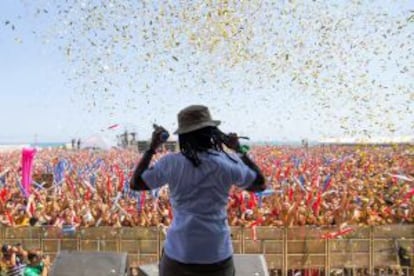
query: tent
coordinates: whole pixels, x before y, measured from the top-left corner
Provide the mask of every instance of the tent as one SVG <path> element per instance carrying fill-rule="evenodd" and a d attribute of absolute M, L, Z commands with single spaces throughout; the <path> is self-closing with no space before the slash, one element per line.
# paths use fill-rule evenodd
<path fill-rule="evenodd" d="M 111 141 L 100 135 L 96 134 L 97 135 L 93 135 L 81 141 L 81 148 L 87 148 L 100 149 L 107 150 L 111 148 L 112 148 L 113 144 Z"/>

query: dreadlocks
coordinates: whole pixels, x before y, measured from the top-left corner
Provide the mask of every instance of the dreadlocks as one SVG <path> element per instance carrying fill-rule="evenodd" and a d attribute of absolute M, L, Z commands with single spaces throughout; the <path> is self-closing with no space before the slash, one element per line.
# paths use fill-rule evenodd
<path fill-rule="evenodd" d="M 223 145 L 225 137 L 222 135 L 224 135 L 217 127 L 213 127 L 209 126 L 201 129 L 179 135 L 179 144 L 181 153 L 197 168 L 201 163 L 201 161 L 198 154 L 202 152 L 207 152 L 212 149 L 220 152 L 224 152 L 228 158 L 235 162 L 238 162 L 230 157 L 223 149 Z"/>

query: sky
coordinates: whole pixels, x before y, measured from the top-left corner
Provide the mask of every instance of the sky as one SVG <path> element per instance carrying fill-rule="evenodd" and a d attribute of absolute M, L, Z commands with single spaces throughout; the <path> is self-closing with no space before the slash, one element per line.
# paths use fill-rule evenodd
<path fill-rule="evenodd" d="M 414 135 L 414 53 L 414 1 L 154 1 L 91 1 L 1 0 L 0 5 L 0 143 L 68 142 L 73 138 L 83 138 L 96 134 L 111 138 L 127 129 L 138 133 L 138 139 L 149 139 L 153 123 L 161 124 L 172 132 L 177 128 L 176 113 L 189 104 L 203 104 L 208 106 L 214 119 L 222 120 L 222 130 L 248 136 L 255 141 L 299 141 L 303 139 L 317 140 L 328 137 L 390 137 Z M 117 129 L 107 129 L 114 124 L 118 124 Z"/>

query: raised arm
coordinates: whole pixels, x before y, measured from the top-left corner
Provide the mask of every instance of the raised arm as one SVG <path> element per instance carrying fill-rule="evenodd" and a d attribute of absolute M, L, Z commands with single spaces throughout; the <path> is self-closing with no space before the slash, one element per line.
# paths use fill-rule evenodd
<path fill-rule="evenodd" d="M 256 173 L 256 177 L 252 184 L 245 190 L 255 192 L 261 191 L 266 190 L 265 179 L 260 169 L 254 161 L 249 158 L 247 154 L 240 145 L 238 137 L 235 133 L 230 133 L 226 142 L 226 146 L 231 149 L 238 153 L 240 158 L 244 164 Z"/>
<path fill-rule="evenodd" d="M 146 151 L 138 163 L 136 168 L 130 181 L 130 188 L 133 190 L 151 190 L 147 185 L 142 178 L 142 174 L 148 169 L 153 156 L 155 153 L 157 148 L 164 142 L 161 137 L 162 133 L 167 131 L 162 127 L 157 126 L 154 130 L 152 135 L 152 139 L 150 144 L 150 148 Z"/>
<path fill-rule="evenodd" d="M 130 181 L 130 188 L 133 190 L 139 190 L 137 191 L 144 190 L 150 190 L 150 189 L 143 180 L 141 176 L 144 171 L 147 170 L 150 164 L 152 158 L 155 153 L 155 151 L 151 146 L 150 149 L 146 151 L 140 160 L 136 168 Z"/>
<path fill-rule="evenodd" d="M 250 186 L 245 190 L 255 192 L 263 191 L 266 189 L 265 180 L 265 179 L 260 169 L 253 160 L 252 160 L 244 153 L 242 153 L 240 157 L 244 164 L 254 171 L 256 172 L 256 178 L 253 182 L 251 186 Z"/>

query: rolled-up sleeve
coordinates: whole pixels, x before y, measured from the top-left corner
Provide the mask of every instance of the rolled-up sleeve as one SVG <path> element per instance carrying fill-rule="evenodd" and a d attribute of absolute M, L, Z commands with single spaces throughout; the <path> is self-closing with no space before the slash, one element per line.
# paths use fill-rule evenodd
<path fill-rule="evenodd" d="M 231 178 L 232 183 L 236 186 L 240 188 L 245 189 L 251 186 L 257 176 L 257 173 L 244 164 L 242 160 L 237 156 L 236 158 L 237 162 L 238 163 L 233 163 L 230 170 Z"/>
<path fill-rule="evenodd" d="M 151 189 L 156 189 L 161 187 L 168 183 L 169 169 L 171 165 L 169 159 L 171 159 L 169 155 L 163 156 L 160 160 L 155 162 L 155 164 L 143 172 L 142 177 L 143 180 L 147 186 Z"/>

